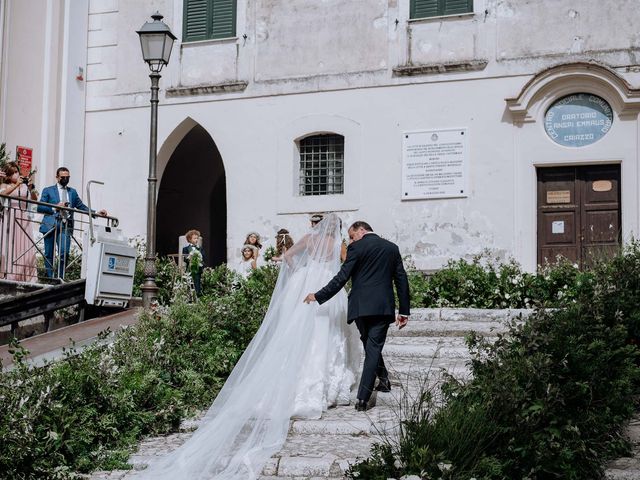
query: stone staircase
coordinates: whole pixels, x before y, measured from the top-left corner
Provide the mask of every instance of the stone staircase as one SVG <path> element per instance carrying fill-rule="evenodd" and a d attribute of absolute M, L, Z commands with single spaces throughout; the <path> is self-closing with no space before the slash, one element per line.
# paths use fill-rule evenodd
<path fill-rule="evenodd" d="M 292 419 L 289 435 L 283 448 L 264 467 L 260 480 L 294 479 L 303 480 L 335 479 L 342 478 L 345 470 L 359 459 L 367 458 L 372 444 L 386 435 L 392 435 L 398 424 L 398 405 L 416 393 L 424 382 L 433 387 L 438 383 L 442 369 L 458 377 L 464 377 L 469 371 L 466 364 L 469 354 L 464 342 L 464 336 L 472 330 L 490 337 L 505 329 L 505 321 L 529 314 L 526 310 L 418 309 L 413 311 L 409 324 L 401 331 L 392 325 L 383 353 L 392 378 L 392 392 L 378 393 L 374 400 L 375 407 L 365 412 L 356 412 L 353 406 L 343 406 L 330 409 L 318 420 Z M 184 422 L 180 432 L 164 437 L 147 439 L 141 443 L 137 453 L 129 459 L 135 470 L 129 471 L 95 472 L 90 479 L 135 479 L 138 471 L 179 446 L 189 437 L 198 424 L 198 419 Z"/>
<path fill-rule="evenodd" d="M 392 379 L 392 391 L 388 393 L 378 393 L 374 399 L 376 406 L 365 413 L 355 411 L 354 406 L 332 408 L 319 420 L 293 420 L 289 436 L 282 450 L 266 465 L 261 480 L 291 479 L 333 479 L 343 478 L 344 471 L 359 459 L 368 458 L 372 443 L 381 441 L 385 436 L 393 435 L 399 423 L 399 406 L 409 398 L 415 398 L 422 385 L 433 389 L 440 382 L 442 370 L 461 379 L 469 374 L 467 363 L 469 353 L 464 340 L 466 334 L 473 330 L 488 336 L 493 336 L 505 329 L 505 320 L 517 318 L 520 313 L 527 315 L 528 311 L 485 310 L 421 309 L 413 311 L 409 325 L 399 332 L 394 325 L 390 329 L 383 354 Z"/>

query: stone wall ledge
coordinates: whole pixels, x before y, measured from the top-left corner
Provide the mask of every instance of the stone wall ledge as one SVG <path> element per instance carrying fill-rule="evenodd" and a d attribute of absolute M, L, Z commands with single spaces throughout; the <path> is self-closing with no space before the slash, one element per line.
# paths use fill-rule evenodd
<path fill-rule="evenodd" d="M 488 60 L 482 59 L 480 60 L 471 60 L 429 64 L 405 65 L 393 68 L 393 76 L 411 76 L 435 74 L 458 72 L 483 70 L 488 65 Z"/>
<path fill-rule="evenodd" d="M 166 97 L 179 97 L 203 95 L 226 93 L 241 92 L 247 88 L 248 84 L 246 81 L 239 81 L 237 82 L 231 82 L 215 84 L 192 86 L 184 86 L 169 88 L 166 91 Z"/>
<path fill-rule="evenodd" d="M 496 322 L 512 320 L 525 319 L 535 313 L 535 309 L 517 309 L 513 308 L 497 309 L 463 308 L 451 308 L 442 307 L 438 308 L 411 308 L 411 320 L 418 321 L 463 322 Z"/>

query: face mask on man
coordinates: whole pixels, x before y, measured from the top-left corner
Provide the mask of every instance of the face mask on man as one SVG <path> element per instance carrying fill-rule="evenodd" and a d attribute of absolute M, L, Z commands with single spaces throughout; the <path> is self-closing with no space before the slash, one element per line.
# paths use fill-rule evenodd
<path fill-rule="evenodd" d="M 69 181 L 69 177 L 61 177 L 59 180 L 59 184 L 64 187 L 65 187 L 68 185 Z"/>

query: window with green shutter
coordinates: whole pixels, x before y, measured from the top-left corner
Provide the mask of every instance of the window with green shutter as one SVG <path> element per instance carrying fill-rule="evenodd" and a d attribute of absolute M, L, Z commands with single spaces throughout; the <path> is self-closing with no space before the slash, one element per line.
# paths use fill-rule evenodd
<path fill-rule="evenodd" d="M 413 19 L 438 16 L 453 15 L 473 12 L 473 0 L 410 0 L 410 18 Z"/>
<path fill-rule="evenodd" d="M 183 39 L 184 42 L 233 37 L 236 35 L 236 0 L 184 0 Z"/>

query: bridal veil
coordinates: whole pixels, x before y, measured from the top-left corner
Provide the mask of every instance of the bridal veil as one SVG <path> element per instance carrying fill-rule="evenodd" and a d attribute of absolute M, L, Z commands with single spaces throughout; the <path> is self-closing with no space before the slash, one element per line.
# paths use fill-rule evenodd
<path fill-rule="evenodd" d="M 313 333 L 311 326 L 322 307 L 331 309 L 331 300 L 319 308 L 318 303 L 306 304 L 302 301 L 308 293 L 316 291 L 339 270 L 341 241 L 340 221 L 336 215 L 328 214 L 285 254 L 269 307 L 261 326 L 234 369 L 195 433 L 184 445 L 141 473 L 142 478 L 155 479 L 203 479 L 244 480 L 258 477 L 268 459 L 280 450 L 286 439 L 290 420 L 295 411 L 295 400 Z M 336 312 L 329 310 L 329 315 L 347 315 L 339 311 L 346 307 L 346 296 Z"/>

